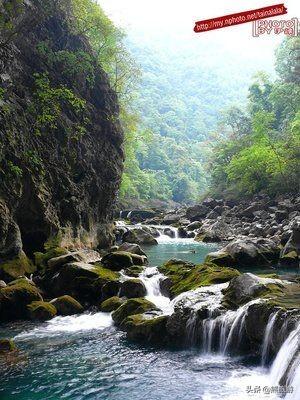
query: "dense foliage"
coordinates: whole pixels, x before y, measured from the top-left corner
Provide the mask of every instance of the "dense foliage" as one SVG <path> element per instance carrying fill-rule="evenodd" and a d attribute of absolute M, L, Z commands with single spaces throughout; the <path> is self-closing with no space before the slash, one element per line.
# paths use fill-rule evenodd
<path fill-rule="evenodd" d="M 249 99 L 248 110 L 246 114 L 237 108 L 228 113 L 220 130 L 219 141 L 215 144 L 211 161 L 212 181 L 212 190 L 216 193 L 222 193 L 246 195 L 265 191 L 272 195 L 282 192 L 297 192 L 300 188 L 300 90 L 299 60 L 300 38 L 285 38 L 277 51 L 276 58 L 276 68 L 279 78 L 272 82 L 266 74 L 261 73 L 257 75 L 255 80 L 249 89 Z"/>

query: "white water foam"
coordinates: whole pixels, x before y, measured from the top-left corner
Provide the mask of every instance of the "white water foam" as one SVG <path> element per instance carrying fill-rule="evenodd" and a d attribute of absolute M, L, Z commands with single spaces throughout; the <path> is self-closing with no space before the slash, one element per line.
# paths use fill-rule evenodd
<path fill-rule="evenodd" d="M 66 316 L 62 316 L 56 317 L 42 324 L 35 328 L 30 331 L 21 333 L 16 336 L 15 339 L 22 339 L 32 337 L 32 336 L 37 337 L 37 336 L 42 337 L 52 336 L 58 334 L 70 332 L 79 332 L 93 330 L 102 330 L 111 326 L 112 326 L 113 322 L 110 314 L 101 312 L 92 314 L 90 313 L 79 314 L 81 315 Z"/>
<path fill-rule="evenodd" d="M 163 311 L 165 315 L 171 314 L 173 312 L 173 308 L 171 302 L 169 298 L 161 294 L 160 286 L 160 282 L 164 277 L 164 275 L 160 273 L 156 267 L 147 267 L 139 276 L 146 288 L 147 292 L 146 299 L 150 301 Z"/>

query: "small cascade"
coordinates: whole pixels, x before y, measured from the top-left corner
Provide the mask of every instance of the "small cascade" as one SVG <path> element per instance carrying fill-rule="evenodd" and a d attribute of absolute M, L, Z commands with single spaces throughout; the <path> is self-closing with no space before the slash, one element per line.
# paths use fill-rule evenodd
<path fill-rule="evenodd" d="M 166 314 L 172 313 L 173 309 L 171 302 L 169 298 L 161 294 L 160 286 L 160 282 L 164 277 L 164 275 L 160 273 L 156 267 L 148 267 L 138 276 L 142 281 L 146 287 L 147 293 L 146 299 L 152 302 Z"/>
<path fill-rule="evenodd" d="M 284 380 L 283 384 L 287 387 L 293 388 L 293 393 L 288 393 L 285 399 L 288 400 L 299 400 L 300 396 L 300 322 L 295 330 L 290 333 L 290 334 L 281 347 L 272 365 L 270 374 L 270 378 L 273 385 L 278 385 L 282 384 L 282 380 Z"/>
<path fill-rule="evenodd" d="M 262 348 L 262 352 L 261 361 L 262 365 L 265 366 L 267 362 L 268 359 L 270 346 L 272 342 L 273 336 L 273 328 L 277 318 L 278 312 L 275 312 L 270 315 L 266 328 L 264 336 L 264 340 Z"/>
<path fill-rule="evenodd" d="M 194 346 L 197 342 L 197 340 L 201 335 L 202 341 L 202 351 L 205 353 L 211 353 L 216 351 L 224 355 L 230 351 L 234 345 L 235 348 L 239 348 L 243 338 L 245 330 L 245 324 L 248 308 L 252 305 L 260 302 L 262 299 L 256 299 L 248 303 L 241 307 L 236 311 L 229 310 L 220 314 L 221 289 L 220 293 L 216 292 L 213 297 L 211 292 L 207 299 L 202 300 L 200 304 L 201 306 L 205 306 L 206 302 L 210 302 L 208 310 L 209 315 L 207 319 L 201 320 L 197 319 L 197 306 L 191 314 L 187 321 L 186 326 L 187 343 Z M 196 290 L 197 294 L 199 296 L 200 291 Z M 206 288 L 202 288 L 203 292 Z"/>

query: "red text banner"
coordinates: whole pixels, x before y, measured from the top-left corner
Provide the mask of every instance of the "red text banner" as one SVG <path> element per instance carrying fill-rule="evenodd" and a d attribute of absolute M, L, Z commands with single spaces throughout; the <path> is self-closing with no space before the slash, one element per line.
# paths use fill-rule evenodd
<path fill-rule="evenodd" d="M 197 33 L 218 29 L 230 26 L 235 25 L 251 22 L 261 19 L 287 14 L 287 9 L 283 3 L 275 5 L 257 9 L 242 12 L 215 18 L 199 21 L 195 23 L 194 31 Z"/>

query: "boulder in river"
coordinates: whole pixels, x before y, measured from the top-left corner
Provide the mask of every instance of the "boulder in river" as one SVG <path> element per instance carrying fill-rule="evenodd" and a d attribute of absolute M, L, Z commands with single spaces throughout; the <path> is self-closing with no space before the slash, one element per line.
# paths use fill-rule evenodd
<path fill-rule="evenodd" d="M 158 244 L 157 240 L 149 233 L 147 232 L 141 228 L 134 228 L 132 229 L 131 229 L 123 235 L 123 241 L 125 242 L 141 244 Z"/>
<path fill-rule="evenodd" d="M 128 252 L 132 254 L 138 254 L 136 255 L 146 256 L 146 254 L 139 245 L 134 243 L 130 243 L 124 242 L 119 246 L 118 251 L 123 251 Z"/>
<path fill-rule="evenodd" d="M 56 307 L 52 304 L 48 302 L 40 301 L 35 301 L 27 305 L 27 311 L 28 315 L 31 320 L 44 321 L 48 320 L 54 317 L 57 313 Z"/>
<path fill-rule="evenodd" d="M 122 251 L 117 251 L 115 252 L 109 253 L 102 258 L 101 262 L 105 267 L 110 269 L 114 271 L 119 271 L 123 269 L 129 268 L 134 265 L 142 265 L 146 264 L 147 260 L 147 257 L 143 255 L 133 254 L 128 252 Z"/>
<path fill-rule="evenodd" d="M 172 283 L 171 286 L 168 282 L 168 290 L 172 299 L 173 298 L 183 292 L 195 289 L 202 286 L 208 286 L 214 284 L 227 282 L 236 276 L 241 275 L 236 269 L 220 267 L 211 263 L 197 265 L 180 260 L 172 259 L 163 265 L 159 270 L 170 279 Z"/>
<path fill-rule="evenodd" d="M 223 303 L 226 307 L 235 309 L 244 304 L 259 297 L 269 294 L 275 294 L 282 293 L 283 286 L 282 282 L 278 279 L 266 278 L 259 277 L 250 273 L 246 273 L 233 278 L 226 289 L 224 289 L 223 294 L 224 294 Z"/>
<path fill-rule="evenodd" d="M 124 281 L 121 285 L 120 294 L 121 298 L 123 296 L 129 298 L 134 298 L 143 297 L 146 295 L 147 291 L 145 286 L 143 282 L 139 279 L 129 279 Z"/>
<path fill-rule="evenodd" d="M 123 304 L 115 311 L 112 313 L 112 317 L 116 325 L 121 326 L 128 316 L 139 314 L 143 314 L 146 312 L 157 312 L 158 310 L 156 306 L 151 302 L 143 298 L 135 298 L 127 300 L 124 304 Z"/>
<path fill-rule="evenodd" d="M 27 319 L 27 306 L 34 301 L 41 301 L 43 300 L 39 290 L 35 285 L 30 283 L 24 279 L 13 282 L 12 284 L 0 289 L 0 321 L 9 321 L 19 319 Z"/>
<path fill-rule="evenodd" d="M 100 254 L 96 251 L 87 249 L 86 250 L 82 250 L 74 252 L 70 252 L 68 253 L 48 260 L 48 267 L 53 268 L 57 269 L 62 265 L 72 262 L 77 262 L 92 263 L 99 262 L 101 258 Z"/>
<path fill-rule="evenodd" d="M 206 259 L 219 265 L 225 265 L 223 266 L 231 265 L 241 267 L 257 267 L 263 265 L 268 265 L 278 262 L 280 250 L 278 244 L 271 239 L 259 238 L 240 238 L 232 241 L 218 252 L 213 253 L 209 253 Z"/>
<path fill-rule="evenodd" d="M 127 338 L 134 341 L 162 346 L 162 345 L 166 344 L 167 338 L 166 323 L 167 325 L 168 317 L 166 316 L 157 316 L 153 318 L 146 318 L 140 314 L 132 315 L 126 318 L 122 324 L 122 328 L 127 332 Z"/>
<path fill-rule="evenodd" d="M 84 310 L 83 306 L 76 300 L 72 297 L 68 295 L 64 295 L 54 299 L 50 301 L 50 304 L 54 305 L 57 311 L 57 315 L 67 316 L 70 315 L 78 314 L 83 312 Z"/>
<path fill-rule="evenodd" d="M 121 298 L 117 296 L 113 296 L 103 301 L 100 306 L 100 310 L 103 312 L 110 312 L 114 311 L 120 307 L 126 300 L 122 299 Z"/>

